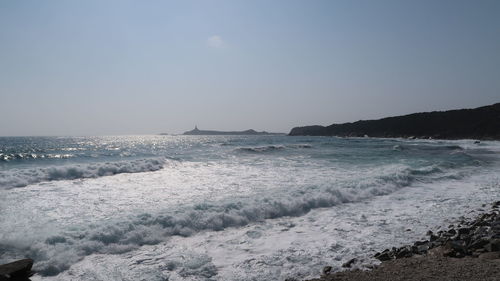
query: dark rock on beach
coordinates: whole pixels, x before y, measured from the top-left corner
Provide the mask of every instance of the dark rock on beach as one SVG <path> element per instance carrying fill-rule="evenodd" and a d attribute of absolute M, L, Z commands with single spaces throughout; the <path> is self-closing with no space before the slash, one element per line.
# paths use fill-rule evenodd
<path fill-rule="evenodd" d="M 30 281 L 29 277 L 33 274 L 31 270 L 33 263 L 33 259 L 24 259 L 16 261 L 6 264 L 0 265 L 0 281 Z"/>
<path fill-rule="evenodd" d="M 391 117 L 375 120 L 361 120 L 353 123 L 333 124 L 329 126 L 314 126 L 296 127 L 292 129 L 289 135 L 294 136 L 301 136 L 305 135 L 314 136 L 365 137 L 363 136 L 388 138 L 401 137 L 412 139 L 419 138 L 450 139 L 481 139 L 500 140 L 500 102 L 492 105 L 471 109 L 466 109 L 417 113 L 401 116 Z"/>
<path fill-rule="evenodd" d="M 358 262 L 358 259 L 356 258 L 354 258 L 350 260 L 342 265 L 343 268 L 351 268 L 354 264 Z"/>

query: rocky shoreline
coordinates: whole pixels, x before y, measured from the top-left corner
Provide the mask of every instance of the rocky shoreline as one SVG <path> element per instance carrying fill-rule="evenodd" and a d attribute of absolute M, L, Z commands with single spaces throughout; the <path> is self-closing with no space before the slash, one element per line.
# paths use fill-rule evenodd
<path fill-rule="evenodd" d="M 428 231 L 427 235 L 428 239 L 417 241 L 412 244 L 397 248 L 387 249 L 375 254 L 374 257 L 383 262 L 370 270 L 362 270 L 358 269 L 339 272 L 331 272 L 332 267 L 325 267 L 320 278 L 308 281 L 321 281 L 342 280 L 346 281 L 377 280 L 439 280 L 443 281 L 450 280 L 500 280 L 500 201 L 492 204 L 492 210 L 470 220 L 463 219 L 455 224 L 449 225 L 448 229 L 436 232 Z M 359 261 L 353 258 L 342 266 L 347 269 L 353 267 Z"/>

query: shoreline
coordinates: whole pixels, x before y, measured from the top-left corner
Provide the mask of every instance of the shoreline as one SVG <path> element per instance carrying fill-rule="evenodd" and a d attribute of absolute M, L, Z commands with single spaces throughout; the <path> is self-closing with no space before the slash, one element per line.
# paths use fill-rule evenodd
<path fill-rule="evenodd" d="M 355 265 L 361 261 L 355 258 L 343 264 L 344 271 L 331 272 L 332 267 L 325 266 L 320 277 L 305 281 L 362 281 L 406 280 L 410 281 L 424 280 L 435 281 L 459 280 L 463 281 L 490 280 L 500 280 L 500 200 L 492 204 L 490 211 L 484 211 L 476 217 L 471 219 L 463 219 L 448 226 L 447 230 L 439 231 L 435 233 L 428 231 L 426 240 L 415 241 L 414 243 L 397 248 L 386 249 L 375 254 L 373 257 L 383 262 L 366 270 L 360 269 Z M 293 281 L 293 278 L 286 281 Z"/>

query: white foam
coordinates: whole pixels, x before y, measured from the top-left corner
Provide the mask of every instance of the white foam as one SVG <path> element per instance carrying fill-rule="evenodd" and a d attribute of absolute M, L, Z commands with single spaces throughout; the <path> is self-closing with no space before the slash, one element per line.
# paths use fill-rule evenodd
<path fill-rule="evenodd" d="M 35 269 L 45 275 L 53 275 L 65 270 L 86 256 L 94 254 L 119 254 L 134 250 L 142 246 L 161 243 L 175 236 L 188 237 L 207 230 L 220 231 L 233 227 L 242 227 L 257 222 L 289 216 L 300 216 L 318 208 L 336 206 L 343 203 L 356 202 L 391 193 L 418 180 L 431 179 L 434 175 L 441 177 L 446 174 L 440 169 L 432 166 L 414 170 L 403 164 L 394 164 L 375 167 L 360 167 L 355 171 L 318 166 L 313 169 L 286 166 L 270 169 L 268 164 L 250 166 L 228 162 L 220 163 L 173 162 L 162 170 L 140 174 L 124 174 L 81 181 L 54 181 L 6 191 L 6 202 L 21 202 L 17 205 L 2 204 L 3 218 L 0 223 L 3 227 L 0 248 L 9 245 L 8 254 L 19 256 L 29 256 L 36 260 Z M 36 210 L 35 214 L 24 212 L 30 209 Z M 21 238 L 18 233 L 25 233 Z"/>
<path fill-rule="evenodd" d="M 204 231 L 189 237 L 175 236 L 166 241 L 156 245 L 146 245 L 129 252 L 117 255 L 93 254 L 73 265 L 70 269 L 55 277 L 49 278 L 34 277 L 34 280 L 87 280 L 99 275 L 101 280 L 136 280 L 140 277 L 149 280 L 284 280 L 291 277 L 299 279 L 317 277 L 324 266 L 331 265 L 336 270 L 340 270 L 341 264 L 354 257 L 361 258 L 364 264 L 377 263 L 370 257 L 376 252 L 388 247 L 402 245 L 416 239 L 422 239 L 428 229 L 438 230 L 438 227 L 452 223 L 460 216 L 473 216 L 480 212 L 481 205 L 499 199 L 500 178 L 492 174 L 474 176 L 465 181 L 449 181 L 430 184 L 418 184 L 384 196 L 380 196 L 354 203 L 313 210 L 306 215 L 298 217 L 285 217 L 252 223 L 243 227 L 227 229 L 223 231 Z"/>
<path fill-rule="evenodd" d="M 156 158 L 154 159 L 142 159 L 127 161 L 84 164 L 76 164 L 61 166 L 41 167 L 20 169 L 16 168 L 0 172 L 0 188 L 24 187 L 31 184 L 48 181 L 76 179 L 93 178 L 124 173 L 134 173 L 160 170 L 163 166 L 164 160 Z"/>

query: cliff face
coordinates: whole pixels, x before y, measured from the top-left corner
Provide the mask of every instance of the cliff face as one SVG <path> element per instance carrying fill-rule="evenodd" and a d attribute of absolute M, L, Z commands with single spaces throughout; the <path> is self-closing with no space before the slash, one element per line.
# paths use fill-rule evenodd
<path fill-rule="evenodd" d="M 492 105 L 471 109 L 466 109 L 434 112 L 416 113 L 402 116 L 390 117 L 377 120 L 358 121 L 353 123 L 335 124 L 328 126 L 313 126 L 297 127 L 292 129 L 289 135 L 294 136 L 304 135 L 323 136 L 361 137 L 367 135 L 371 137 L 409 137 L 413 136 L 419 138 L 460 139 L 466 138 L 479 139 L 491 139 L 500 140 L 500 102 Z"/>

